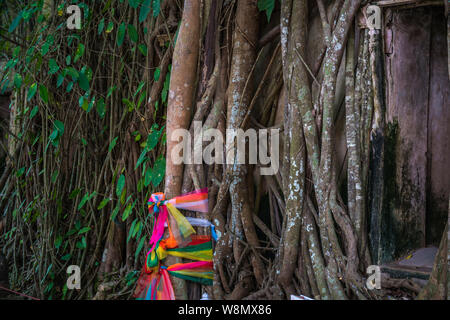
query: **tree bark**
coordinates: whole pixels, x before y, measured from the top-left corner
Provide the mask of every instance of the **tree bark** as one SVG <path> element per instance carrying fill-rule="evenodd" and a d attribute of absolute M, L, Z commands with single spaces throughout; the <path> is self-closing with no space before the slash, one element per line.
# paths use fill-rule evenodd
<path fill-rule="evenodd" d="M 233 48 L 230 79 L 228 91 L 227 129 L 232 129 L 236 130 L 240 128 L 247 113 L 251 99 L 252 87 L 249 78 L 252 74 L 252 68 L 256 58 L 256 48 L 258 37 L 258 13 L 257 4 L 255 0 L 239 0 L 236 9 L 236 18 L 233 36 Z M 237 152 L 234 152 L 234 164 L 229 164 L 231 172 L 231 180 L 229 190 L 231 198 L 232 212 L 232 220 L 234 223 L 234 232 L 237 237 L 234 242 L 235 260 L 238 261 L 242 251 L 242 244 L 238 241 L 246 238 L 252 250 L 250 258 L 256 280 L 260 284 L 262 284 L 264 271 L 264 266 L 255 248 L 259 246 L 259 242 L 253 221 L 253 209 L 250 200 L 252 196 L 249 192 L 248 179 L 248 166 L 237 163 Z M 227 141 L 227 147 L 235 144 L 231 141 Z"/>
<path fill-rule="evenodd" d="M 165 186 L 165 193 L 166 199 L 170 199 L 181 194 L 183 171 L 183 164 L 178 165 L 174 164 L 171 157 L 173 148 L 178 142 L 171 139 L 174 130 L 179 129 L 184 129 L 188 130 L 192 114 L 196 84 L 197 64 L 199 53 L 200 21 L 200 0 L 186 0 L 184 4 L 182 19 L 179 29 L 173 56 L 168 100 L 166 133 L 167 137 L 167 148 Z M 175 293 L 177 299 L 187 299 L 186 281 L 172 277 L 172 281 Z M 164 262 L 168 265 L 180 262 L 179 258 L 169 256 Z"/>

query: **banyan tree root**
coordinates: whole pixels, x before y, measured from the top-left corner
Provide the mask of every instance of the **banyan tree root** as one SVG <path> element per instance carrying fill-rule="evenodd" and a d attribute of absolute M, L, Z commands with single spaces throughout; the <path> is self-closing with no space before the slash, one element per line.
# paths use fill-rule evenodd
<path fill-rule="evenodd" d="M 91 90 L 108 105 L 103 118 L 73 107 L 85 93 L 75 86 L 70 94 L 61 94 L 45 74 L 35 73 L 36 81 L 47 86 L 53 94 L 48 103 L 31 100 L 40 106 L 35 118 L 17 117 L 15 126 L 29 128 L 27 135 L 37 139 L 35 145 L 15 140 L 14 167 L 0 179 L 0 187 L 10 196 L 1 198 L 0 209 L 8 211 L 3 233 L 15 227 L 22 234 L 5 241 L 7 250 L 14 262 L 14 278 L 21 274 L 41 298 L 49 295 L 41 281 L 51 265 L 57 284 L 65 268 L 76 259 L 86 265 L 87 286 L 79 293 L 69 292 L 67 298 L 91 296 L 98 275 L 105 282 L 109 273 L 124 266 L 128 271 L 141 269 L 143 257 L 134 255 L 139 241 L 129 237 L 138 222 L 143 226 L 142 234 L 151 234 L 151 220 L 145 210 L 145 194 L 153 188 L 143 177 L 147 173 L 135 168 L 143 148 L 140 138 L 161 127 L 167 115 L 166 140 L 147 153 L 148 166 L 165 157 L 165 196 L 169 198 L 194 189 L 209 187 L 211 208 L 207 217 L 215 224 L 218 237 L 214 255 L 214 279 L 212 288 L 204 288 L 213 299 L 279 299 L 301 294 L 317 299 L 364 299 L 374 297 L 365 289 L 363 273 L 370 262 L 367 237 L 367 211 L 380 211 L 381 198 L 367 198 L 369 186 L 382 195 L 383 145 L 377 143 L 382 136 L 383 92 L 380 78 L 374 71 L 380 69 L 381 35 L 355 27 L 355 16 L 363 1 L 288 0 L 277 2 L 269 22 L 265 12 L 260 12 L 256 0 L 219 1 L 185 0 L 183 7 L 178 0 L 161 1 L 161 14 L 145 22 L 148 32 L 138 32 L 148 49 L 142 58 L 131 40 L 117 47 L 105 31 L 98 38 L 97 25 L 89 24 L 89 32 L 79 34 L 86 48 L 79 62 L 92 68 Z M 171 153 L 179 142 L 171 139 L 175 129 L 185 129 L 193 134 L 196 128 L 193 121 L 203 121 L 203 131 L 216 128 L 225 136 L 225 129 L 245 129 L 280 128 L 283 138 L 280 142 L 280 170 L 272 176 L 259 175 L 260 164 L 174 164 Z M 117 11 L 105 10 L 103 18 L 128 26 L 139 20 L 139 14 L 124 1 Z M 181 280 L 172 279 L 177 298 L 199 298 L 200 287 L 192 287 Z M 64 121 L 65 126 L 58 150 L 52 145 L 46 149 L 55 120 Z M 72 50 L 66 43 L 64 30 L 54 38 L 65 53 L 51 56 L 60 66 Z M 123 221 L 123 204 L 131 194 L 138 198 L 129 220 Z M 71 229 L 76 231 L 63 242 L 72 260 L 61 260 L 63 253 L 53 248 Z M 86 235 L 86 250 L 81 250 L 76 227 L 81 224 L 92 228 Z M 25 220 L 34 215 L 10 214 L 23 211 L 22 203 L 31 204 L 38 217 L 31 224 Z M 30 107 L 25 89 L 15 94 L 17 106 Z M 135 94 L 140 82 L 146 91 L 140 108 L 131 108 L 140 94 Z M 105 284 L 95 298 L 111 298 L 114 290 Z M 412 283 L 389 280 L 390 285 L 414 288 Z M 346 156 L 340 160 L 338 140 L 342 137 Z M 118 192 L 118 178 L 125 177 L 123 198 Z M 102 13 L 104 2 L 96 0 L 93 13 Z M 338 118 L 344 119 L 342 136 L 337 131 Z M 23 167 L 31 168 L 22 178 L 16 170 Z M 36 261 L 41 262 L 38 272 L 31 272 Z M 86 193 L 93 196 L 78 208 Z M 168 97 L 167 111 L 162 100 L 166 92 Z M 57 25 L 49 25 L 49 30 L 55 31 Z M 168 265 L 177 262 L 168 257 Z M 115 212 L 115 219 L 105 213 Z"/>

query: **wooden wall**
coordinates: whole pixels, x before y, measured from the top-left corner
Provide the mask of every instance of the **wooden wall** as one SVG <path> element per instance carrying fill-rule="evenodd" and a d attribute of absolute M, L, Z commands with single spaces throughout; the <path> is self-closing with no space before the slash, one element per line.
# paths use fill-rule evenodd
<path fill-rule="evenodd" d="M 447 53 L 447 23 L 444 13 L 443 7 L 423 7 L 414 9 L 394 10 L 389 14 L 385 32 L 387 120 L 385 155 L 388 164 L 385 173 L 386 187 L 383 226 L 386 250 L 382 254 L 381 261 L 389 261 L 404 255 L 412 249 L 438 243 L 444 229 L 447 216 L 450 185 L 450 126 L 449 87 Z"/>

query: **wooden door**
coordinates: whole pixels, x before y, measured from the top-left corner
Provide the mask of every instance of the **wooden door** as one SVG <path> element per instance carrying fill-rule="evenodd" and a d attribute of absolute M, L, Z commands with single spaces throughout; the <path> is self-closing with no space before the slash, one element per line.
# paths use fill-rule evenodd
<path fill-rule="evenodd" d="M 448 201 L 450 186 L 450 172 L 447 168 L 450 161 L 450 111 L 448 103 L 449 89 L 447 51 L 447 25 L 443 7 L 426 7 L 414 9 L 393 10 L 389 16 L 385 36 L 387 107 L 386 114 L 387 123 L 385 153 L 387 164 L 385 174 L 386 184 L 384 222 L 384 238 L 388 240 L 381 258 L 383 262 L 390 261 L 407 253 L 412 249 L 438 243 L 447 219 Z"/>

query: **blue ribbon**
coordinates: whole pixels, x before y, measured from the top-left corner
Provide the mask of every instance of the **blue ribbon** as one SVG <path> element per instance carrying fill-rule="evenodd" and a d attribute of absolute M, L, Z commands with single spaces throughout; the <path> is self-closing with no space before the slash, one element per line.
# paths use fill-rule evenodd
<path fill-rule="evenodd" d="M 155 214 L 160 212 L 158 211 L 160 211 L 159 206 L 164 205 L 168 201 L 166 200 L 162 200 L 164 201 L 153 202 L 149 201 L 149 205 L 152 206 L 153 206 L 153 210 Z"/>
<path fill-rule="evenodd" d="M 211 234 L 214 240 L 217 241 L 218 239 L 218 237 L 215 230 L 215 225 L 213 224 L 211 224 Z"/>

